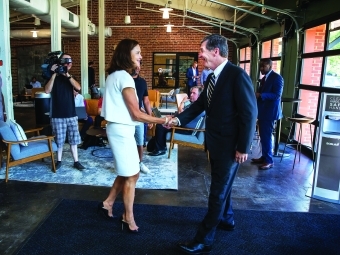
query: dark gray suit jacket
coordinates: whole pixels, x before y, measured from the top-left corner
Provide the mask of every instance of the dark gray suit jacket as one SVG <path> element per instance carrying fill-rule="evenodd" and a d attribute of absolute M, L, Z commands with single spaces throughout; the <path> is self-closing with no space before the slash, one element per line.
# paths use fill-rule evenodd
<path fill-rule="evenodd" d="M 248 153 L 250 149 L 252 139 L 254 135 L 257 115 L 257 103 L 252 83 L 247 73 L 242 69 L 228 62 L 220 74 L 216 83 L 210 106 L 207 105 L 207 85 L 204 89 L 197 101 L 192 104 L 191 107 L 177 116 L 181 123 L 181 127 L 185 125 L 203 111 L 206 111 L 206 145 L 212 158 L 217 158 L 229 156 L 233 159 L 236 150 L 242 153 Z M 206 84 L 209 84 L 210 74 Z"/>

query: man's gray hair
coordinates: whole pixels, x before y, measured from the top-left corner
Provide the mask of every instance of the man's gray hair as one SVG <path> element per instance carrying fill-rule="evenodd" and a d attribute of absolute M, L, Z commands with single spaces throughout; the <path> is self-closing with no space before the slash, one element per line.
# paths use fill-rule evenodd
<path fill-rule="evenodd" d="M 206 48 L 210 51 L 216 49 L 214 48 L 219 48 L 220 56 L 227 58 L 228 56 L 228 49 L 227 38 L 221 35 L 217 34 L 212 34 L 207 36 L 200 42 L 202 43 L 206 41 L 207 41 Z"/>

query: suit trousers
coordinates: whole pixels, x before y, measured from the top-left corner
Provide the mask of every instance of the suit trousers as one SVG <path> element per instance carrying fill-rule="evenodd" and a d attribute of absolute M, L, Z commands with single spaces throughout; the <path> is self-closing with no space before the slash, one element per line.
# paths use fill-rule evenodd
<path fill-rule="evenodd" d="M 272 143 L 273 145 L 272 137 L 273 129 L 274 131 L 275 120 L 258 120 L 259 129 L 259 133 L 261 141 L 262 153 L 262 158 L 264 159 L 265 163 L 269 163 L 272 164 L 273 162 L 273 153 L 272 155 L 273 148 Z"/>
<path fill-rule="evenodd" d="M 200 224 L 197 232 L 195 238 L 195 242 L 203 243 L 210 246 L 213 242 L 216 230 L 216 228 L 220 221 L 223 221 L 225 223 L 231 223 L 233 220 L 233 215 L 231 195 L 232 185 L 239 167 L 239 163 L 234 161 L 235 151 L 224 157 L 219 157 L 218 159 L 210 158 L 211 168 L 211 182 L 209 198 L 208 205 L 208 211 L 203 220 Z"/>

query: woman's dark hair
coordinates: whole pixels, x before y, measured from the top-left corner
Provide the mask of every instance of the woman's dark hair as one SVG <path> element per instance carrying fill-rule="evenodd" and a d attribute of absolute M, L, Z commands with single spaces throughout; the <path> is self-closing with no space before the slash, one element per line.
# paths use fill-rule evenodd
<path fill-rule="evenodd" d="M 131 53 L 132 49 L 138 45 L 138 41 L 131 39 L 122 39 L 118 44 L 114 52 L 109 66 L 106 71 L 110 74 L 115 71 L 122 70 L 124 70 L 131 74 L 134 73 L 135 65 L 131 58 Z"/>

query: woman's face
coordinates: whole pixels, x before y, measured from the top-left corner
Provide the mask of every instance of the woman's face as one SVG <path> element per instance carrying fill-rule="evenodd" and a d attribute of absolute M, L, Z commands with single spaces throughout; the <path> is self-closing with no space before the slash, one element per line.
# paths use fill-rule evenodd
<path fill-rule="evenodd" d="M 131 54 L 131 58 L 133 62 L 135 65 L 135 69 L 138 68 L 140 68 L 141 61 L 142 59 L 140 46 L 138 45 L 137 45 L 132 49 Z"/>

